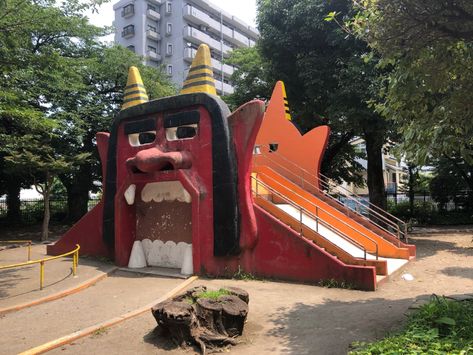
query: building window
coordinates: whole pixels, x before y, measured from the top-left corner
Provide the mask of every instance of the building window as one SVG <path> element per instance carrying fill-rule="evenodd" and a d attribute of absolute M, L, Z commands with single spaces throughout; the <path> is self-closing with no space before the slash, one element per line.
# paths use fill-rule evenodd
<path fill-rule="evenodd" d="M 171 14 L 172 12 L 172 3 L 169 1 L 167 1 L 166 4 L 166 14 Z"/>
<path fill-rule="evenodd" d="M 148 45 L 147 48 L 149 52 L 157 53 L 157 51 L 156 47 Z"/>
<path fill-rule="evenodd" d="M 166 35 L 168 35 L 172 34 L 172 23 L 167 23 L 166 28 Z"/>
<path fill-rule="evenodd" d="M 135 52 L 135 46 L 134 45 L 131 45 L 127 46 L 127 48 L 128 49 L 133 52 Z"/>
<path fill-rule="evenodd" d="M 172 76 L 173 72 L 173 67 L 172 65 L 168 65 L 167 68 L 167 74 L 170 76 Z"/>
<path fill-rule="evenodd" d="M 148 3 L 147 8 L 148 10 L 157 11 L 155 6 L 151 4 Z"/>
<path fill-rule="evenodd" d="M 126 38 L 134 36 L 135 32 L 134 29 L 134 25 L 129 25 L 124 27 L 122 33 L 122 37 L 124 37 Z"/>
<path fill-rule="evenodd" d="M 121 15 L 123 17 L 128 17 L 134 14 L 134 6 L 133 4 L 129 4 L 125 6 L 124 6 L 122 10 Z"/>
<path fill-rule="evenodd" d="M 153 32 L 157 32 L 157 31 L 156 27 L 149 24 L 148 23 L 147 28 L 148 30 Z"/>
<path fill-rule="evenodd" d="M 168 42 L 166 49 L 166 54 L 170 56 L 171 55 L 173 54 L 173 45 L 169 43 Z"/>

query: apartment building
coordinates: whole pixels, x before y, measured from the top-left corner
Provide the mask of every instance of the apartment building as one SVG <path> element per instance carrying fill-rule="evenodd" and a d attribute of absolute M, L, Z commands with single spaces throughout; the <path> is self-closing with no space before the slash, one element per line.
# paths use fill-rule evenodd
<path fill-rule="evenodd" d="M 387 194 L 397 194 L 404 188 L 408 178 L 407 164 L 403 161 L 400 161 L 389 152 L 383 151 L 383 175 Z M 368 189 L 366 185 L 367 177 L 367 160 L 361 158 L 356 160 L 363 168 L 363 179 L 365 182 L 365 186 L 358 187 L 351 183 L 349 184 L 343 182 L 342 187 L 355 194 L 363 196 L 368 195 Z M 361 138 L 356 138 L 351 143 L 356 149 L 366 154 L 366 148 L 365 141 Z"/>
<path fill-rule="evenodd" d="M 253 46 L 259 35 L 257 30 L 206 0 L 121 0 L 114 5 L 115 17 L 115 42 L 133 51 L 144 58 L 145 64 L 152 66 L 163 66 L 174 83 L 180 87 L 187 76 L 188 70 L 199 46 L 202 42 L 208 44 L 211 50 L 212 62 L 218 95 L 234 93 L 230 81 L 234 68 L 223 63 L 224 58 L 228 57 L 230 51 L 236 48 Z"/>

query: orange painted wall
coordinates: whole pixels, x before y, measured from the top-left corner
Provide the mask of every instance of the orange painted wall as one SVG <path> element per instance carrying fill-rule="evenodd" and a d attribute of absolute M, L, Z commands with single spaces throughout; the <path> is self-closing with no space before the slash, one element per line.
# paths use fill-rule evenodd
<path fill-rule="evenodd" d="M 269 166 L 290 180 L 301 178 L 303 174 L 299 171 L 294 172 L 294 164 L 305 170 L 312 175 L 319 176 L 320 168 L 324 152 L 327 144 L 330 131 L 329 126 L 320 126 L 302 135 L 294 124 L 288 119 L 286 114 L 287 100 L 283 83 L 280 80 L 275 87 L 269 104 L 266 111 L 261 128 L 256 139 L 256 145 L 261 146 L 264 152 L 270 151 L 267 147 L 271 144 L 278 144 L 277 153 L 285 157 L 290 163 L 280 160 L 282 167 L 269 161 L 260 155 L 254 155 L 254 166 L 263 165 Z M 303 178 L 310 179 L 318 188 L 318 182 L 308 175 Z"/>

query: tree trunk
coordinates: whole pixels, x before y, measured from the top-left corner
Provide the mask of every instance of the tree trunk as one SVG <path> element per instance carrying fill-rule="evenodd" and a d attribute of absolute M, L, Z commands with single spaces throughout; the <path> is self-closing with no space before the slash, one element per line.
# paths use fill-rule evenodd
<path fill-rule="evenodd" d="M 20 207 L 21 203 L 20 198 L 21 183 L 20 179 L 10 178 L 6 180 L 7 187 L 6 185 L 7 195 L 6 199 L 7 207 L 7 219 L 10 224 L 21 223 L 21 212 Z"/>
<path fill-rule="evenodd" d="M 43 193 L 44 209 L 44 213 L 42 226 L 41 237 L 41 241 L 46 241 L 49 237 L 49 233 L 50 211 L 50 198 L 52 187 L 54 181 L 54 177 L 48 171 L 46 174 L 46 180 L 44 186 Z"/>
<path fill-rule="evenodd" d="M 77 173 L 73 175 L 72 179 L 61 179 L 67 191 L 67 200 L 68 210 L 67 221 L 74 223 L 83 217 L 82 216 L 86 214 L 88 210 L 89 192 L 91 185 L 92 174 L 90 164 L 84 164 Z"/>
<path fill-rule="evenodd" d="M 414 166 L 410 165 L 408 165 L 409 181 L 408 187 L 409 189 L 408 194 L 409 192 L 409 201 L 410 217 L 413 218 L 414 216 L 414 209 L 415 189 L 414 191 L 415 185 L 415 179 Z"/>
<path fill-rule="evenodd" d="M 340 152 L 350 141 L 354 136 L 354 132 L 349 132 L 344 135 L 335 143 L 328 146 L 324 154 L 322 161 L 321 171 L 325 176 L 331 177 L 332 165 L 333 160 Z"/>
<path fill-rule="evenodd" d="M 384 141 L 382 135 L 377 132 L 365 132 L 365 137 L 367 156 L 367 182 L 369 193 L 369 198 L 370 202 L 382 209 L 386 211 L 386 203 L 385 186 L 383 174 L 383 157 L 382 150 Z"/>

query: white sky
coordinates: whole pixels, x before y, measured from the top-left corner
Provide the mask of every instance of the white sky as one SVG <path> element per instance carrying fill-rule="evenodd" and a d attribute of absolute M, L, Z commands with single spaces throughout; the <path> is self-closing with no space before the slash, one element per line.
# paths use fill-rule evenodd
<path fill-rule="evenodd" d="M 209 0 L 223 10 L 241 19 L 251 26 L 256 27 L 255 18 L 256 20 L 256 0 Z M 118 1 L 116 0 L 112 0 L 112 1 L 103 5 L 99 9 L 99 13 L 92 14 L 89 16 L 90 20 L 94 25 L 101 26 L 111 26 L 114 19 L 113 5 Z"/>

